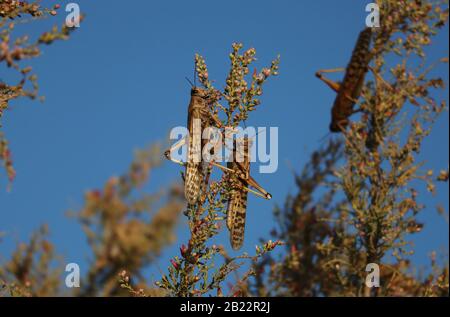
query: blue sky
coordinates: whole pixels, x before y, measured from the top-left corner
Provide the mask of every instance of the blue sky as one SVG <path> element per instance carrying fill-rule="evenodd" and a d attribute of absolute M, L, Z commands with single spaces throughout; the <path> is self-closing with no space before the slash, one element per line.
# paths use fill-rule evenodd
<path fill-rule="evenodd" d="M 275 56 L 281 54 L 280 75 L 266 84 L 261 108 L 253 114 L 247 124 L 255 126 L 279 126 L 279 168 L 275 174 L 255 175 L 256 179 L 274 195 L 270 202 L 254 197 L 250 198 L 244 250 L 252 254 L 260 237 L 267 237 L 273 225 L 272 211 L 274 204 L 283 204 L 287 192 L 296 193 L 292 169 L 300 170 L 327 131 L 330 119 L 329 110 L 336 95 L 314 76 L 315 70 L 346 66 L 356 38 L 364 26 L 366 1 L 357 0 L 283 1 L 125 1 L 111 0 L 106 1 L 78 1 L 87 19 L 68 42 L 60 42 L 44 49 L 44 55 L 31 62 L 40 79 L 41 94 L 46 96 L 45 103 L 22 100 L 14 102 L 12 109 L 4 115 L 4 131 L 10 142 L 17 173 L 11 192 L 7 192 L 3 173 L 0 194 L 0 231 L 7 233 L 0 245 L 0 259 L 7 257 L 19 241 L 27 240 L 33 230 L 43 223 L 48 223 L 59 253 L 63 254 L 66 262 L 78 262 L 83 272 L 89 253 L 84 236 L 75 220 L 66 217 L 66 210 L 80 208 L 85 190 L 102 186 L 105 180 L 126 170 L 134 150 L 165 139 L 172 127 L 185 124 L 190 89 L 184 77 L 192 75 L 194 53 L 199 53 L 206 58 L 211 78 L 217 80 L 217 86 L 222 87 L 229 65 L 228 55 L 233 42 L 242 42 L 245 48 L 256 47 L 259 68 L 268 65 Z M 436 197 L 424 193 L 423 201 L 428 207 L 419 215 L 426 225 L 422 233 L 415 236 L 416 254 L 412 257 L 418 265 L 428 264 L 428 254 L 433 250 L 448 250 L 448 224 L 437 214 L 435 206 L 440 203 L 448 209 L 448 185 L 440 185 Z M 446 112 L 437 123 L 432 136 L 426 140 L 420 158 L 426 162 L 426 167 L 438 170 L 448 167 L 449 118 Z M 170 184 L 179 178 L 180 167 L 167 163 L 152 175 L 149 191 Z M 177 244 L 165 251 L 156 267 L 165 271 L 169 255 L 178 254 L 178 245 L 187 240 L 187 227 L 184 218 L 179 227 Z M 431 62 L 448 54 L 448 27 L 445 28 L 429 51 Z M 41 23 L 42 27 L 64 22 L 64 14 Z M 443 67 L 436 72 L 448 81 L 448 69 Z M 227 236 L 221 234 L 218 241 L 228 246 Z M 157 278 L 159 271 L 155 269 L 150 272 Z"/>

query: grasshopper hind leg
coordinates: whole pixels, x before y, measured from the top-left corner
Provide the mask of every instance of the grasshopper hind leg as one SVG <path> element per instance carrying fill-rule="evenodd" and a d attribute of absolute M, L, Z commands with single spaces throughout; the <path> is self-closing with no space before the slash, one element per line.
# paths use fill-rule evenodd
<path fill-rule="evenodd" d="M 230 232 L 230 243 L 234 251 L 235 250 L 239 250 L 242 246 L 244 241 L 245 231 L 246 214 L 247 204 L 247 191 L 235 191 L 232 196 L 232 198 L 229 202 L 227 210 L 227 226 Z"/>

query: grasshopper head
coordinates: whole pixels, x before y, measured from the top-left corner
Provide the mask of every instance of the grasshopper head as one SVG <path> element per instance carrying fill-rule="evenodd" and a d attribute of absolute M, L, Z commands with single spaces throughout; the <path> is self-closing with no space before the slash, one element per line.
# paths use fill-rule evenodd
<path fill-rule="evenodd" d="M 207 90 L 206 90 L 202 88 L 196 87 L 194 86 L 191 90 L 191 96 L 194 96 L 202 98 L 207 98 L 208 95 Z"/>

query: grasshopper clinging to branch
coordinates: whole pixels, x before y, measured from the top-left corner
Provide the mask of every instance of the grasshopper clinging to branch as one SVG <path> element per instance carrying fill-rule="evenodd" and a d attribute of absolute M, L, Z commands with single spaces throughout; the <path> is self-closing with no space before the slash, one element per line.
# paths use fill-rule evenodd
<path fill-rule="evenodd" d="M 321 74 L 342 71 L 345 69 L 340 69 L 322 70 L 317 72 L 316 76 L 323 81 L 332 89 L 337 93 L 332 109 L 332 120 L 330 126 L 330 131 L 334 133 L 344 132 L 349 124 L 349 117 L 360 110 L 354 110 L 354 106 L 360 97 L 366 74 L 369 69 L 369 64 L 372 58 L 370 50 L 370 46 L 372 37 L 372 28 L 365 28 L 359 35 L 357 42 L 353 51 L 351 59 L 345 71 L 345 75 L 342 83 L 338 83 L 326 78 Z"/>
<path fill-rule="evenodd" d="M 202 141 L 202 131 L 205 126 L 207 126 L 211 119 L 208 109 L 208 101 L 209 95 L 207 90 L 193 86 L 191 90 L 191 98 L 188 109 L 188 115 L 187 126 L 189 134 L 164 153 L 167 159 L 174 161 L 176 163 L 186 166 L 185 177 L 185 196 L 189 204 L 195 204 L 197 201 L 200 193 L 201 183 L 203 176 L 203 168 L 201 155 Z M 188 145 L 187 159 L 185 163 L 171 159 L 171 152 L 181 147 L 186 144 Z"/>
<path fill-rule="evenodd" d="M 250 175 L 250 152 L 251 142 L 247 136 L 238 140 L 236 140 L 233 152 L 233 160 L 227 164 L 227 167 L 234 172 L 228 174 L 229 181 L 231 185 L 230 197 L 227 208 L 227 227 L 230 232 L 230 243 L 233 249 L 237 250 L 242 247 L 244 239 L 247 202 L 247 190 L 245 190 L 245 186 L 250 183 L 261 192 L 268 194 L 267 192 L 256 183 Z M 238 155 L 241 155 L 243 159 L 239 159 Z"/>

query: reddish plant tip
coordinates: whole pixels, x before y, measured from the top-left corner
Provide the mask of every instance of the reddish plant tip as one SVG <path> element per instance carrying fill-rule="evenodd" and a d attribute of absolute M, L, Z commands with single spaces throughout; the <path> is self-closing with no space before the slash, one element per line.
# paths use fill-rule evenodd
<path fill-rule="evenodd" d="M 179 267 L 177 262 L 173 259 L 170 260 L 170 261 L 173 267 L 174 267 L 177 271 Z"/>
<path fill-rule="evenodd" d="M 184 244 L 180 247 L 180 252 L 183 257 L 185 256 L 188 249 Z"/>

